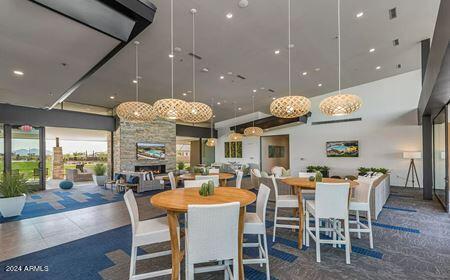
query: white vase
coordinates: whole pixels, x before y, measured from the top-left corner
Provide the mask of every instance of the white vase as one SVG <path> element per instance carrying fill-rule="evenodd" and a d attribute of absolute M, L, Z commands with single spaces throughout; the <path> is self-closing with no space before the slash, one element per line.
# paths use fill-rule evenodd
<path fill-rule="evenodd" d="M 5 198 L 0 198 L 0 213 L 1 213 L 3 217 L 11 217 L 20 215 L 24 207 L 26 199 L 26 194 L 22 194 L 21 196 Z"/>
<path fill-rule="evenodd" d="M 107 176 L 93 176 L 94 178 L 94 180 L 98 187 L 99 186 L 105 186 L 106 180 L 107 180 Z"/>

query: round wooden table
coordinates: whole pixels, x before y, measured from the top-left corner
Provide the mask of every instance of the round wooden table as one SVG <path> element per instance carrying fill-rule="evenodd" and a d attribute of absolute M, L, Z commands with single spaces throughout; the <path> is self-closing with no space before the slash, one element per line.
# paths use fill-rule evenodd
<path fill-rule="evenodd" d="M 300 229 L 298 235 L 298 246 L 301 250 L 303 242 L 303 238 L 304 224 L 302 220 L 304 215 L 303 210 L 303 204 L 302 191 L 303 189 L 308 190 L 315 190 L 317 182 L 313 181 L 309 181 L 309 178 L 291 177 L 289 178 L 281 179 L 281 182 L 291 186 L 292 189 L 297 192 L 299 208 L 298 210 L 299 216 L 299 227 Z M 350 183 L 350 188 L 349 197 L 353 196 L 352 195 L 352 189 L 358 186 L 357 182 L 349 180 L 329 178 L 323 178 L 322 183 Z"/>
<path fill-rule="evenodd" d="M 167 210 L 168 223 L 171 237 L 172 261 L 172 279 L 178 279 L 180 268 L 180 264 L 184 254 L 179 249 L 177 228 L 178 226 L 178 214 L 186 213 L 189 205 L 200 204 L 219 204 L 233 202 L 240 202 L 240 207 L 238 232 L 239 256 L 239 267 L 240 265 L 239 279 L 244 280 L 243 255 L 243 251 L 242 246 L 243 240 L 244 218 L 246 206 L 252 203 L 256 200 L 256 195 L 250 191 L 242 189 L 227 187 L 219 187 L 215 189 L 214 195 L 205 197 L 199 195 L 199 188 L 183 188 L 162 192 L 151 197 L 150 201 L 153 206 Z"/>
<path fill-rule="evenodd" d="M 231 173 L 220 173 L 216 174 L 209 174 L 206 176 L 219 175 L 220 186 L 225 187 L 223 186 L 227 186 L 227 180 L 233 178 L 235 175 Z M 185 180 L 195 180 L 195 176 L 199 175 L 203 175 L 199 173 L 187 173 L 179 176 L 180 179 Z"/>

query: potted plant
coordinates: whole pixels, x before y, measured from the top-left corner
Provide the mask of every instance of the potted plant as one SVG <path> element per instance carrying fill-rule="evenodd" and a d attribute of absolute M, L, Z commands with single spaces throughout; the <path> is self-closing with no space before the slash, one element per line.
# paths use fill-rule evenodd
<path fill-rule="evenodd" d="M 94 181 L 97 185 L 98 186 L 105 186 L 106 180 L 107 180 L 106 171 L 106 167 L 104 164 L 100 163 L 99 163 L 94 166 Z"/>
<path fill-rule="evenodd" d="M 26 198 L 26 193 L 28 193 L 27 182 L 23 175 L 17 174 L 4 173 L 0 181 L 0 212 L 3 217 L 11 217 L 20 215 L 22 211 L 25 204 Z"/>

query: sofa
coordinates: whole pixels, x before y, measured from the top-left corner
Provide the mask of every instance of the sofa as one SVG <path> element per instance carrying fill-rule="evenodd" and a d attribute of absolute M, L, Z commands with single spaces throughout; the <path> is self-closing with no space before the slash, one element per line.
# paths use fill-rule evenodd
<path fill-rule="evenodd" d="M 88 172 L 81 172 L 80 170 L 76 169 L 67 169 L 66 172 L 66 180 L 68 180 L 74 182 L 79 182 L 92 181 L 93 179 L 92 174 Z"/>
<path fill-rule="evenodd" d="M 118 172 L 114 175 L 116 180 L 121 174 L 123 178 L 124 176 L 127 183 L 129 181 L 131 177 L 138 178 L 136 181 L 138 186 L 136 191 L 139 193 L 152 190 L 160 190 L 164 189 L 164 182 L 154 177 L 152 178 L 151 174 L 148 172 L 144 172 L 124 171 L 120 171 L 122 172 Z"/>

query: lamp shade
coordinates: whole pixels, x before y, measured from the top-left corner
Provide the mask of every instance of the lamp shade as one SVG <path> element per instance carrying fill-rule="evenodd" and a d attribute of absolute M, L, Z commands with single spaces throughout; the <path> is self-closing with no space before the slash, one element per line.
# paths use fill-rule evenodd
<path fill-rule="evenodd" d="M 417 152 L 403 152 L 403 158 L 406 159 L 421 159 L 421 152 L 419 151 L 415 151 Z"/>

